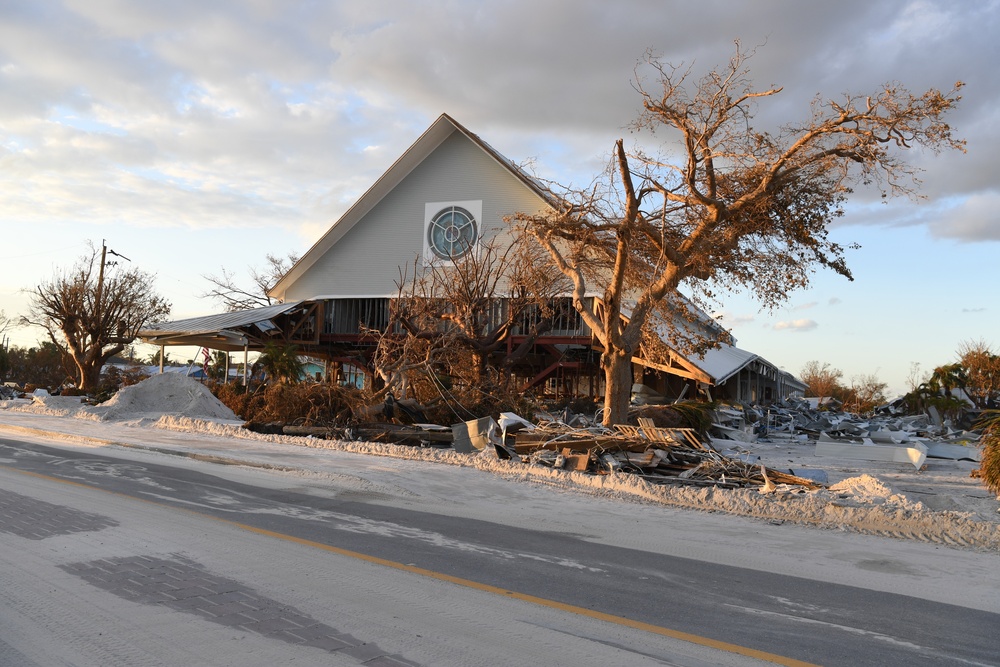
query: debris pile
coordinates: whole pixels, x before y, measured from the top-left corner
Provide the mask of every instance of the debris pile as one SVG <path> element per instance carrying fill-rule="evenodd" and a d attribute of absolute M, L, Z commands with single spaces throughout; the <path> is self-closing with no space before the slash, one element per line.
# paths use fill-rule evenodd
<path fill-rule="evenodd" d="M 982 456 L 979 446 L 981 434 L 956 427 L 951 420 L 942 418 L 932 406 L 925 415 L 897 415 L 891 408 L 866 418 L 834 409 L 824 410 L 819 408 L 815 399 L 792 399 L 770 406 L 732 405 L 716 408 L 717 419 L 710 432 L 714 447 L 724 450 L 728 446 L 759 442 L 793 442 L 814 445 L 816 455 L 862 460 L 910 463 L 919 469 L 927 458 L 937 458 L 978 462 Z"/>
<path fill-rule="evenodd" d="M 280 434 L 454 449 L 457 453 L 497 455 L 500 459 L 595 475 L 630 474 L 654 484 L 734 488 L 757 487 L 762 492 L 773 492 L 780 484 L 812 490 L 829 486 L 826 471 L 809 467 L 781 470 L 765 466 L 752 449 L 758 443 L 774 443 L 812 447 L 816 456 L 910 464 L 919 470 L 928 457 L 979 461 L 978 434 L 956 428 L 932 411 L 926 415 L 896 415 L 890 411 L 866 419 L 837 409 L 841 406 L 812 399 L 794 399 L 767 406 L 740 404 L 659 405 L 644 403 L 634 406 L 629 423 L 607 428 L 593 418 L 566 410 L 557 416 L 539 412 L 533 422 L 512 413 L 501 413 L 498 419 L 484 417 L 448 426 L 415 422 L 424 416 L 420 405 L 393 400 L 391 412 L 384 406 L 374 406 L 368 417 L 381 417 L 386 421 L 341 427 L 278 425 Z M 698 428 L 675 425 L 686 421 Z M 412 423 L 400 423 L 401 417 Z"/>
<path fill-rule="evenodd" d="M 569 427 L 563 421 L 549 421 L 534 425 L 510 413 L 503 413 L 499 424 L 491 419 L 475 420 L 454 426 L 456 450 L 463 441 L 459 433 L 468 431 L 481 434 L 477 443 L 475 438 L 469 440 L 472 449 L 494 450 L 499 458 L 595 474 L 630 473 L 652 483 L 737 488 L 756 486 L 770 492 L 779 483 L 818 489 L 821 485 L 814 480 L 767 468 L 757 463 L 725 455 L 701 440 L 694 428 L 657 428 L 649 418 L 638 418 L 639 426 L 619 425 L 610 430 L 598 425 Z"/>

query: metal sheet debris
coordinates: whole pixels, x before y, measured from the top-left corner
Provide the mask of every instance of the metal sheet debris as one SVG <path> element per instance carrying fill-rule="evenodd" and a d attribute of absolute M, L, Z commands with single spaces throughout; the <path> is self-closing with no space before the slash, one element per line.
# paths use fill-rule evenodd
<path fill-rule="evenodd" d="M 921 443 L 914 443 L 910 446 L 863 444 L 856 444 L 836 441 L 828 437 L 824 438 L 822 434 L 815 445 L 815 455 L 819 456 L 843 458 L 855 460 L 881 461 L 912 464 L 918 471 L 923 465 L 927 456 L 927 447 Z"/>
<path fill-rule="evenodd" d="M 498 427 L 497 422 L 491 417 L 485 417 L 452 425 L 453 448 L 460 453 L 470 453 L 484 449 L 491 444 L 490 436 Z"/>

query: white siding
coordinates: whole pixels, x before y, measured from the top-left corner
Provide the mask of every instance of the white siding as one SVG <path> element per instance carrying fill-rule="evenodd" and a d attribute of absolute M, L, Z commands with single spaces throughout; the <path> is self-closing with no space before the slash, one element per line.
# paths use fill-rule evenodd
<path fill-rule="evenodd" d="M 427 202 L 482 200 L 481 235 L 491 236 L 506 229 L 503 217 L 519 211 L 534 212 L 544 208 L 544 202 L 523 183 L 463 134 L 455 131 L 297 280 L 289 286 L 285 296 L 286 301 L 309 299 L 324 296 L 395 296 L 401 266 L 412 276 L 414 261 L 422 256 L 425 212 L 424 207 Z"/>

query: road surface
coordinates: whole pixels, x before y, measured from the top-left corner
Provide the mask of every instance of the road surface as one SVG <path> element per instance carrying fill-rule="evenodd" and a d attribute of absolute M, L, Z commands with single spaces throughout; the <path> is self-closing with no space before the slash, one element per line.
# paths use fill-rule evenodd
<path fill-rule="evenodd" d="M 595 539 L 600 521 L 575 533 L 503 519 L 513 508 L 497 503 L 497 521 L 473 519 L 374 492 L 344 491 L 319 480 L 152 455 L 147 452 L 61 446 L 30 437 L 0 436 L 0 596 L 0 664 L 15 667 L 42 665 L 540 665 L 948 665 L 1000 665 L 1000 616 L 995 612 L 903 594 L 679 556 Z M 621 504 L 621 522 L 630 521 L 630 506 Z M 546 512 L 560 511 L 555 494 Z"/>

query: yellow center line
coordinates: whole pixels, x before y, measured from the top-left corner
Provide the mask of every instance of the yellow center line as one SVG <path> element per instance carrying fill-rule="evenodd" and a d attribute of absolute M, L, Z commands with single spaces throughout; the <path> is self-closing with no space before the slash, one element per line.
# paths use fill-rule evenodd
<path fill-rule="evenodd" d="M 536 596 L 509 590 L 495 586 L 326 544 L 214 516 L 186 508 L 177 508 L 162 502 L 133 496 L 82 483 L 0 465 L 1 468 L 39 478 L 111 494 L 175 510 L 179 509 L 190 514 L 222 523 L 253 533 L 325 551 L 349 558 L 402 571 L 523 602 L 683 641 L 697 645 L 740 655 L 787 667 L 821 667 L 814 664 L 775 654 L 656 625 Z"/>

